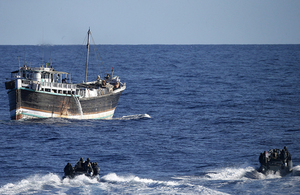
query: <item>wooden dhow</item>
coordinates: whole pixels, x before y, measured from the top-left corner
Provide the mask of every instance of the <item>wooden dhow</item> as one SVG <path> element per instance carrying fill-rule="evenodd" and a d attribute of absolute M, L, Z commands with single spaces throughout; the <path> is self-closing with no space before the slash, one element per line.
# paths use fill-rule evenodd
<path fill-rule="evenodd" d="M 110 119 L 112 118 L 122 92 L 126 89 L 126 83 L 122 83 L 118 76 L 113 76 L 114 69 L 102 79 L 98 76 L 97 80 L 90 82 L 87 81 L 89 50 L 89 42 L 91 33 L 89 28 L 88 33 L 87 50 L 86 65 L 85 82 L 75 84 L 71 82 L 71 77 L 70 73 L 60 71 L 56 71 L 49 65 L 45 65 L 45 67 L 38 67 L 32 68 L 25 65 L 17 70 L 12 72 L 11 73 L 11 79 L 5 83 L 9 99 L 10 115 L 12 120 L 40 118 L 46 118 L 53 117 L 75 119 Z"/>

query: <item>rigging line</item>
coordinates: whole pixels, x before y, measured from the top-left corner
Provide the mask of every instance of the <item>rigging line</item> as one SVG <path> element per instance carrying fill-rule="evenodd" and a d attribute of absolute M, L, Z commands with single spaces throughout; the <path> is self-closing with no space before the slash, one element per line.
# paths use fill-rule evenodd
<path fill-rule="evenodd" d="M 96 57 L 96 61 L 98 65 L 99 69 L 99 73 L 101 76 L 101 69 L 98 58 L 97 59 L 97 55 L 95 55 Z M 94 51 L 94 53 L 99 55 L 96 50 L 97 49 L 95 45 L 93 45 Z M 102 63 L 103 65 L 102 59 L 101 61 L 101 57 L 100 60 Z M 105 67 L 103 68 L 105 69 Z M 105 70 L 105 71 L 106 71 L 107 70 Z"/>
<path fill-rule="evenodd" d="M 104 64 L 100 55 L 100 53 L 97 47 L 96 46 L 95 42 L 93 38 L 93 36 L 91 36 L 94 46 L 94 50 L 98 50 L 94 52 L 97 53 L 98 56 L 102 64 L 105 71 L 106 72 L 107 72 L 106 68 Z M 100 64 L 99 67 L 100 69 Z"/>
<path fill-rule="evenodd" d="M 99 67 L 99 73 L 101 76 L 101 68 L 98 60 L 97 60 L 96 60 Z M 96 48 L 95 50 L 95 46 L 93 46 L 95 54 L 96 52 L 97 54 Z M 97 59 L 97 55 L 96 58 Z"/>
<path fill-rule="evenodd" d="M 76 67 L 76 62 L 79 62 L 77 61 L 81 62 L 79 58 L 81 57 L 82 61 L 83 59 L 84 54 L 83 56 L 84 52 L 85 53 L 83 48 L 86 48 L 86 46 L 85 42 L 87 41 L 87 34 L 83 40 L 81 45 L 79 45 L 80 47 L 78 51 L 77 50 L 77 54 L 75 58 L 73 58 L 73 66 L 71 66 L 70 73 L 72 72 L 74 67 Z M 81 47 L 84 45 L 85 47 Z M 82 67 L 86 67 L 84 66 L 86 65 L 82 66 Z M 75 78 L 74 76 L 73 78 Z"/>
<path fill-rule="evenodd" d="M 91 33 L 91 37 L 94 45 L 94 51 L 96 47 L 97 52 L 94 53 L 97 53 L 100 60 L 102 64 L 105 71 L 106 73 L 107 71 L 103 62 L 101 58 L 100 53 L 98 50 L 98 48 L 97 48 L 94 40 L 92 35 Z M 100 66 L 99 67 L 100 69 Z"/>

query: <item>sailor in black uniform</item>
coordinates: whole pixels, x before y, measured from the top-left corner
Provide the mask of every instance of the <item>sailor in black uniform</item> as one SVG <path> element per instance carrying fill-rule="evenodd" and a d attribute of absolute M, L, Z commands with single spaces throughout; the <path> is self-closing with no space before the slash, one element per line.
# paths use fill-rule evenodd
<path fill-rule="evenodd" d="M 291 160 L 291 155 L 287 149 L 287 148 L 285 145 L 283 150 L 282 148 L 281 154 L 282 152 L 281 157 L 284 162 L 284 163 L 290 160 Z"/>
<path fill-rule="evenodd" d="M 75 171 L 83 171 L 84 170 L 84 166 L 85 162 L 84 163 L 82 156 L 75 166 Z"/>
<path fill-rule="evenodd" d="M 89 158 L 88 157 L 85 163 L 85 170 L 86 170 L 88 174 L 93 175 L 93 171 L 91 163 Z"/>
<path fill-rule="evenodd" d="M 265 164 L 264 155 L 262 152 L 259 157 L 259 161 L 261 165 L 264 165 Z"/>
<path fill-rule="evenodd" d="M 69 163 L 68 162 L 64 169 L 65 176 L 68 176 L 73 177 L 74 175 L 74 170 L 71 164 Z"/>
<path fill-rule="evenodd" d="M 93 163 L 92 162 L 92 167 L 94 174 L 93 172 L 93 176 L 95 176 L 99 175 L 100 169 L 97 164 L 97 162 Z"/>

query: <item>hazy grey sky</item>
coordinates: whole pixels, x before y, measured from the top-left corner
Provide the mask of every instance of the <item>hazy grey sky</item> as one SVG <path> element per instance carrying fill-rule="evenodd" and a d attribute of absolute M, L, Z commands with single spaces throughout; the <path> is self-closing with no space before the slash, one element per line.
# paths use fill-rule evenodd
<path fill-rule="evenodd" d="M 300 44 L 300 0 L 79 0 L 0 0 L 0 45 L 47 44 L 82 44 L 89 26 L 90 27 L 96 44 Z"/>

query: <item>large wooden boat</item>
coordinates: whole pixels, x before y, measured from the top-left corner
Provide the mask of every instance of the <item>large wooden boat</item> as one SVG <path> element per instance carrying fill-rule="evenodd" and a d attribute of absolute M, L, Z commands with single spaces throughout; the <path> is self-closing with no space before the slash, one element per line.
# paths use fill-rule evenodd
<path fill-rule="evenodd" d="M 91 33 L 89 28 L 88 33 L 85 82 L 75 84 L 71 82 L 71 77 L 70 73 L 59 71 L 55 71 L 49 64 L 42 67 L 38 67 L 32 68 L 25 65 L 19 68 L 18 70 L 11 72 L 11 79 L 5 83 L 9 99 L 10 115 L 11 119 L 16 120 L 22 119 L 41 118 L 56 117 L 74 119 L 109 119 L 113 117 L 117 104 L 122 93 L 126 87 L 126 83 L 121 83 L 119 77 L 113 75 L 113 70 L 102 79 L 98 76 L 97 80 L 91 82 L 87 82 L 87 76 L 89 52 L 89 42 Z"/>

